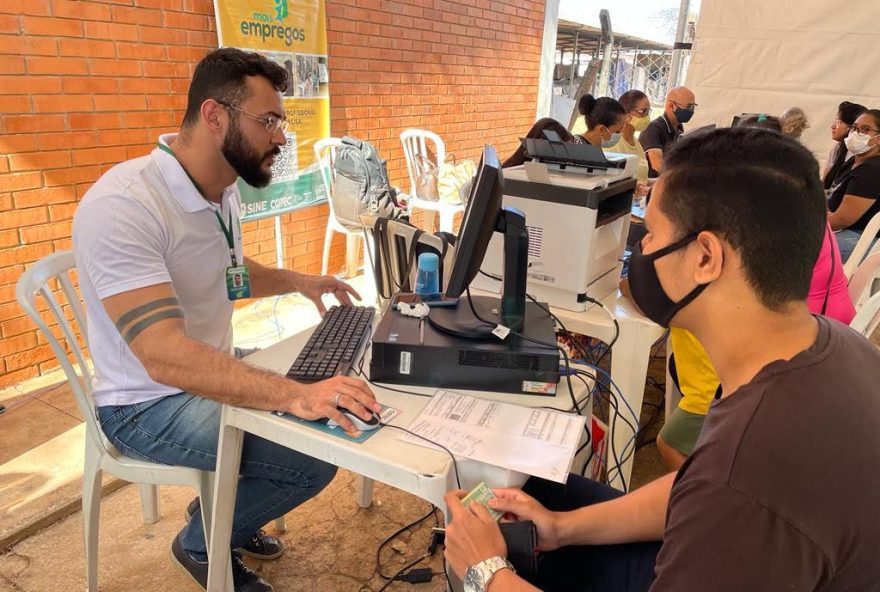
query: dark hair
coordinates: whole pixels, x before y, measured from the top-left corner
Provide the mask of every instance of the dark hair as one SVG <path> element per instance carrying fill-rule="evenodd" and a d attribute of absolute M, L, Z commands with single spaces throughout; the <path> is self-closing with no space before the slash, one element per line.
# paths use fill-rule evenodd
<path fill-rule="evenodd" d="M 591 129 L 599 125 L 603 125 L 607 127 L 613 126 L 626 116 L 626 112 L 622 105 L 616 100 L 609 97 L 602 97 L 597 99 L 588 93 L 579 99 L 578 106 L 579 111 L 585 118 L 587 124 L 587 128 Z"/>
<path fill-rule="evenodd" d="M 852 126 L 857 118 L 867 111 L 868 111 L 867 107 L 857 103 L 853 103 L 846 101 L 844 101 L 839 104 L 837 114 L 839 120 L 849 126 Z"/>
<path fill-rule="evenodd" d="M 739 253 L 749 283 L 767 309 L 781 311 L 792 301 L 805 300 L 809 290 L 813 269 L 819 253 L 826 226 L 826 203 L 818 172 L 818 163 L 810 152 L 798 142 L 769 130 L 737 127 L 716 129 L 693 137 L 685 136 L 664 155 L 663 194 L 660 207 L 683 236 L 707 230 L 717 233 Z"/>
<path fill-rule="evenodd" d="M 831 162 L 823 179 L 823 185 L 825 189 L 830 189 L 834 183 L 835 179 L 846 162 L 846 156 L 848 151 L 843 141 L 839 141 L 831 156 Z M 869 110 L 861 104 L 844 101 L 838 105 L 837 117 L 840 121 L 848 126 L 852 126 L 857 118 Z"/>
<path fill-rule="evenodd" d="M 535 122 L 526 135 L 527 138 L 538 139 L 546 139 L 543 134 L 544 130 L 549 130 L 557 132 L 563 142 L 573 142 L 574 138 L 570 132 L 558 121 L 552 118 L 542 118 Z M 515 152 L 502 163 L 502 168 L 506 168 L 520 165 L 524 163 L 526 159 L 525 149 L 521 144 Z"/>
<path fill-rule="evenodd" d="M 880 127 L 880 109 L 868 109 L 859 115 L 867 115 L 871 116 L 874 120 L 874 125 Z"/>
<path fill-rule="evenodd" d="M 741 127 L 746 127 L 763 129 L 767 129 L 782 134 L 782 127 L 780 119 L 777 117 L 764 114 L 757 114 L 741 119 L 736 126 Z"/>
<path fill-rule="evenodd" d="M 187 107 L 183 121 L 183 127 L 191 126 L 199 120 L 200 109 L 205 100 L 212 99 L 230 106 L 237 107 L 250 96 L 246 78 L 252 76 L 264 76 L 278 92 L 285 92 L 288 84 L 287 73 L 285 69 L 259 54 L 232 48 L 220 48 L 206 55 L 197 65 L 189 88 Z"/>
<path fill-rule="evenodd" d="M 648 99 L 648 96 L 642 91 L 633 89 L 625 92 L 619 97 L 618 101 L 626 112 L 633 110 L 638 102 Z"/>

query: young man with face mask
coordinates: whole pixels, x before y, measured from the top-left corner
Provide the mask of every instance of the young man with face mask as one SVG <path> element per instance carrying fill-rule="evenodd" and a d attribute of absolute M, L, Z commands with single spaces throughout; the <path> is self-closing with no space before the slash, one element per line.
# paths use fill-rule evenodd
<path fill-rule="evenodd" d="M 267 268 L 243 256 L 238 177 L 259 188 L 270 183 L 273 160 L 285 144 L 285 113 L 281 97 L 287 85 L 287 71 L 257 54 L 224 47 L 209 54 L 197 65 L 188 94 L 188 105 L 179 134 L 162 135 L 151 154 L 114 166 L 87 192 L 74 217 L 73 240 L 79 279 L 89 321 L 88 340 L 97 378 L 93 390 L 98 417 L 108 439 L 125 455 L 160 463 L 215 470 L 221 403 L 272 411 L 284 411 L 305 419 L 332 417 L 351 433 L 357 430 L 337 409 L 338 404 L 367 419 L 380 408 L 369 388 L 361 380 L 339 376 L 314 384 L 301 384 L 251 366 L 234 358 L 231 326 L 234 299 L 299 292 L 311 299 L 323 314 L 322 294 L 332 294 L 344 304 L 355 291 L 335 278 Z M 273 559 L 283 552 L 283 543 L 259 528 L 317 495 L 334 478 L 335 467 L 257 437 L 245 436 L 231 540 L 233 581 L 238 592 L 270 592 L 273 587 L 242 563 L 239 552 L 263 559 Z M 171 547 L 173 561 L 200 586 L 206 587 L 208 565 L 203 524 L 196 504 L 191 521 L 175 538 Z"/>
<path fill-rule="evenodd" d="M 675 87 L 668 92 L 663 114 L 649 123 L 647 127 L 640 135 L 639 139 L 645 151 L 649 166 L 649 178 L 656 178 L 663 170 L 664 152 L 682 136 L 684 132 L 683 124 L 688 123 L 693 116 L 697 105 L 693 92 L 685 87 Z"/>
<path fill-rule="evenodd" d="M 852 252 L 868 222 L 880 211 L 880 110 L 872 109 L 865 112 L 856 119 L 844 141 L 847 149 L 855 156 L 845 163 L 837 175 L 831 187 L 828 201 L 829 213 L 828 220 L 836 234 L 844 262 Z"/>
<path fill-rule="evenodd" d="M 624 496 L 600 484 L 572 475 L 565 486 L 532 478 L 522 490 L 498 489 L 490 507 L 536 524 L 539 548 L 545 552 L 536 582 L 521 580 L 504 562 L 506 547 L 495 522 L 478 503 L 463 508 L 460 491 L 446 495 L 452 519 L 446 530 L 446 558 L 455 572 L 473 583 L 469 590 L 517 592 L 522 590 L 617 591 L 870 590 L 880 578 L 876 552 L 880 544 L 880 521 L 875 519 L 880 496 L 880 410 L 876 391 L 880 380 L 880 353 L 874 345 L 842 324 L 809 313 L 806 298 L 825 227 L 824 195 L 815 158 L 799 143 L 764 129 L 719 129 L 680 142 L 667 154 L 666 167 L 647 210 L 647 234 L 630 263 L 630 284 L 635 302 L 656 323 L 690 330 L 703 343 L 718 371 L 724 396 L 713 404 L 694 452 L 679 470 Z"/>

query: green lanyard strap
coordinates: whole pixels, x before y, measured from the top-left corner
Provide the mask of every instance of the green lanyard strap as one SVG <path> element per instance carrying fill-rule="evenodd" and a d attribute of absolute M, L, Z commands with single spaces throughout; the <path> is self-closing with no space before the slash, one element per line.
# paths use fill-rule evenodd
<path fill-rule="evenodd" d="M 232 267 L 238 267 L 237 257 L 235 253 L 234 236 L 232 229 L 232 213 L 231 208 L 229 214 L 229 223 L 227 227 L 217 210 L 212 205 L 211 208 L 216 217 L 220 227 L 226 239 L 229 248 L 232 265 Z M 182 165 L 170 147 L 160 142 L 157 147 L 174 157 L 178 162 L 193 185 L 200 195 L 211 205 L 210 201 L 205 196 L 204 192 L 199 184 Z"/>

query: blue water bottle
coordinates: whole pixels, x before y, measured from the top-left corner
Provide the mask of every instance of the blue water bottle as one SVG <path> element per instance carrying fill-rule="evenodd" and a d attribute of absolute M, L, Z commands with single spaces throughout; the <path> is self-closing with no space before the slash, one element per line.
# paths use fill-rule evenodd
<path fill-rule="evenodd" d="M 423 296 L 423 300 L 429 300 L 438 296 L 439 292 L 439 279 L 438 275 L 439 263 L 439 259 L 437 253 L 421 253 L 418 258 L 418 263 L 415 292 Z"/>

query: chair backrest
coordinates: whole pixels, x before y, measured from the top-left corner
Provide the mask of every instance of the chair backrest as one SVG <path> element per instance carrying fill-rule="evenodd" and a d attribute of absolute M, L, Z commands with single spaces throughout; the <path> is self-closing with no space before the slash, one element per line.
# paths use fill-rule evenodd
<path fill-rule="evenodd" d="M 84 352 L 77 341 L 75 327 L 79 327 L 87 348 L 86 317 L 71 278 L 76 269 L 73 251 L 60 251 L 40 259 L 22 274 L 17 283 L 16 296 L 19 304 L 43 334 L 51 346 L 72 390 L 79 409 L 85 419 L 88 437 L 93 438 L 95 443 L 109 451 L 109 445 L 98 425 L 93 401 L 91 396 L 93 377 Z M 82 376 L 78 374 L 68 355 L 68 351 L 51 329 L 40 311 L 38 296 L 48 305 L 48 311 L 57 325 Z M 53 280 L 58 282 L 58 288 L 72 313 L 73 323 L 68 319 L 63 306 L 52 286 Z"/>
<path fill-rule="evenodd" d="M 336 177 L 334 168 L 334 164 L 336 153 L 336 149 L 342 142 L 341 138 L 332 137 L 317 140 L 314 146 L 314 151 L 319 169 L 322 176 L 328 202 L 331 200 L 332 192 Z"/>
<path fill-rule="evenodd" d="M 867 338 L 870 338 L 880 325 L 880 293 L 877 293 L 867 300 L 858 310 L 850 325 L 851 329 L 852 328 Z"/>
<path fill-rule="evenodd" d="M 864 302 L 880 290 L 880 252 L 874 252 L 864 259 L 855 271 L 848 283 L 848 287 L 850 298 L 857 311 Z"/>
<path fill-rule="evenodd" d="M 866 226 L 861 236 L 851 254 L 844 265 L 844 274 L 849 281 L 862 261 L 869 252 L 871 246 L 877 238 L 880 233 L 880 213 L 876 213 Z"/>
<path fill-rule="evenodd" d="M 417 197 L 416 184 L 419 169 L 417 159 L 418 155 L 429 159 L 428 142 L 432 142 L 434 146 L 432 147 L 438 169 L 445 161 L 446 152 L 444 142 L 439 136 L 431 131 L 413 128 L 405 129 L 399 136 L 403 147 L 410 183 L 410 194 Z"/>

